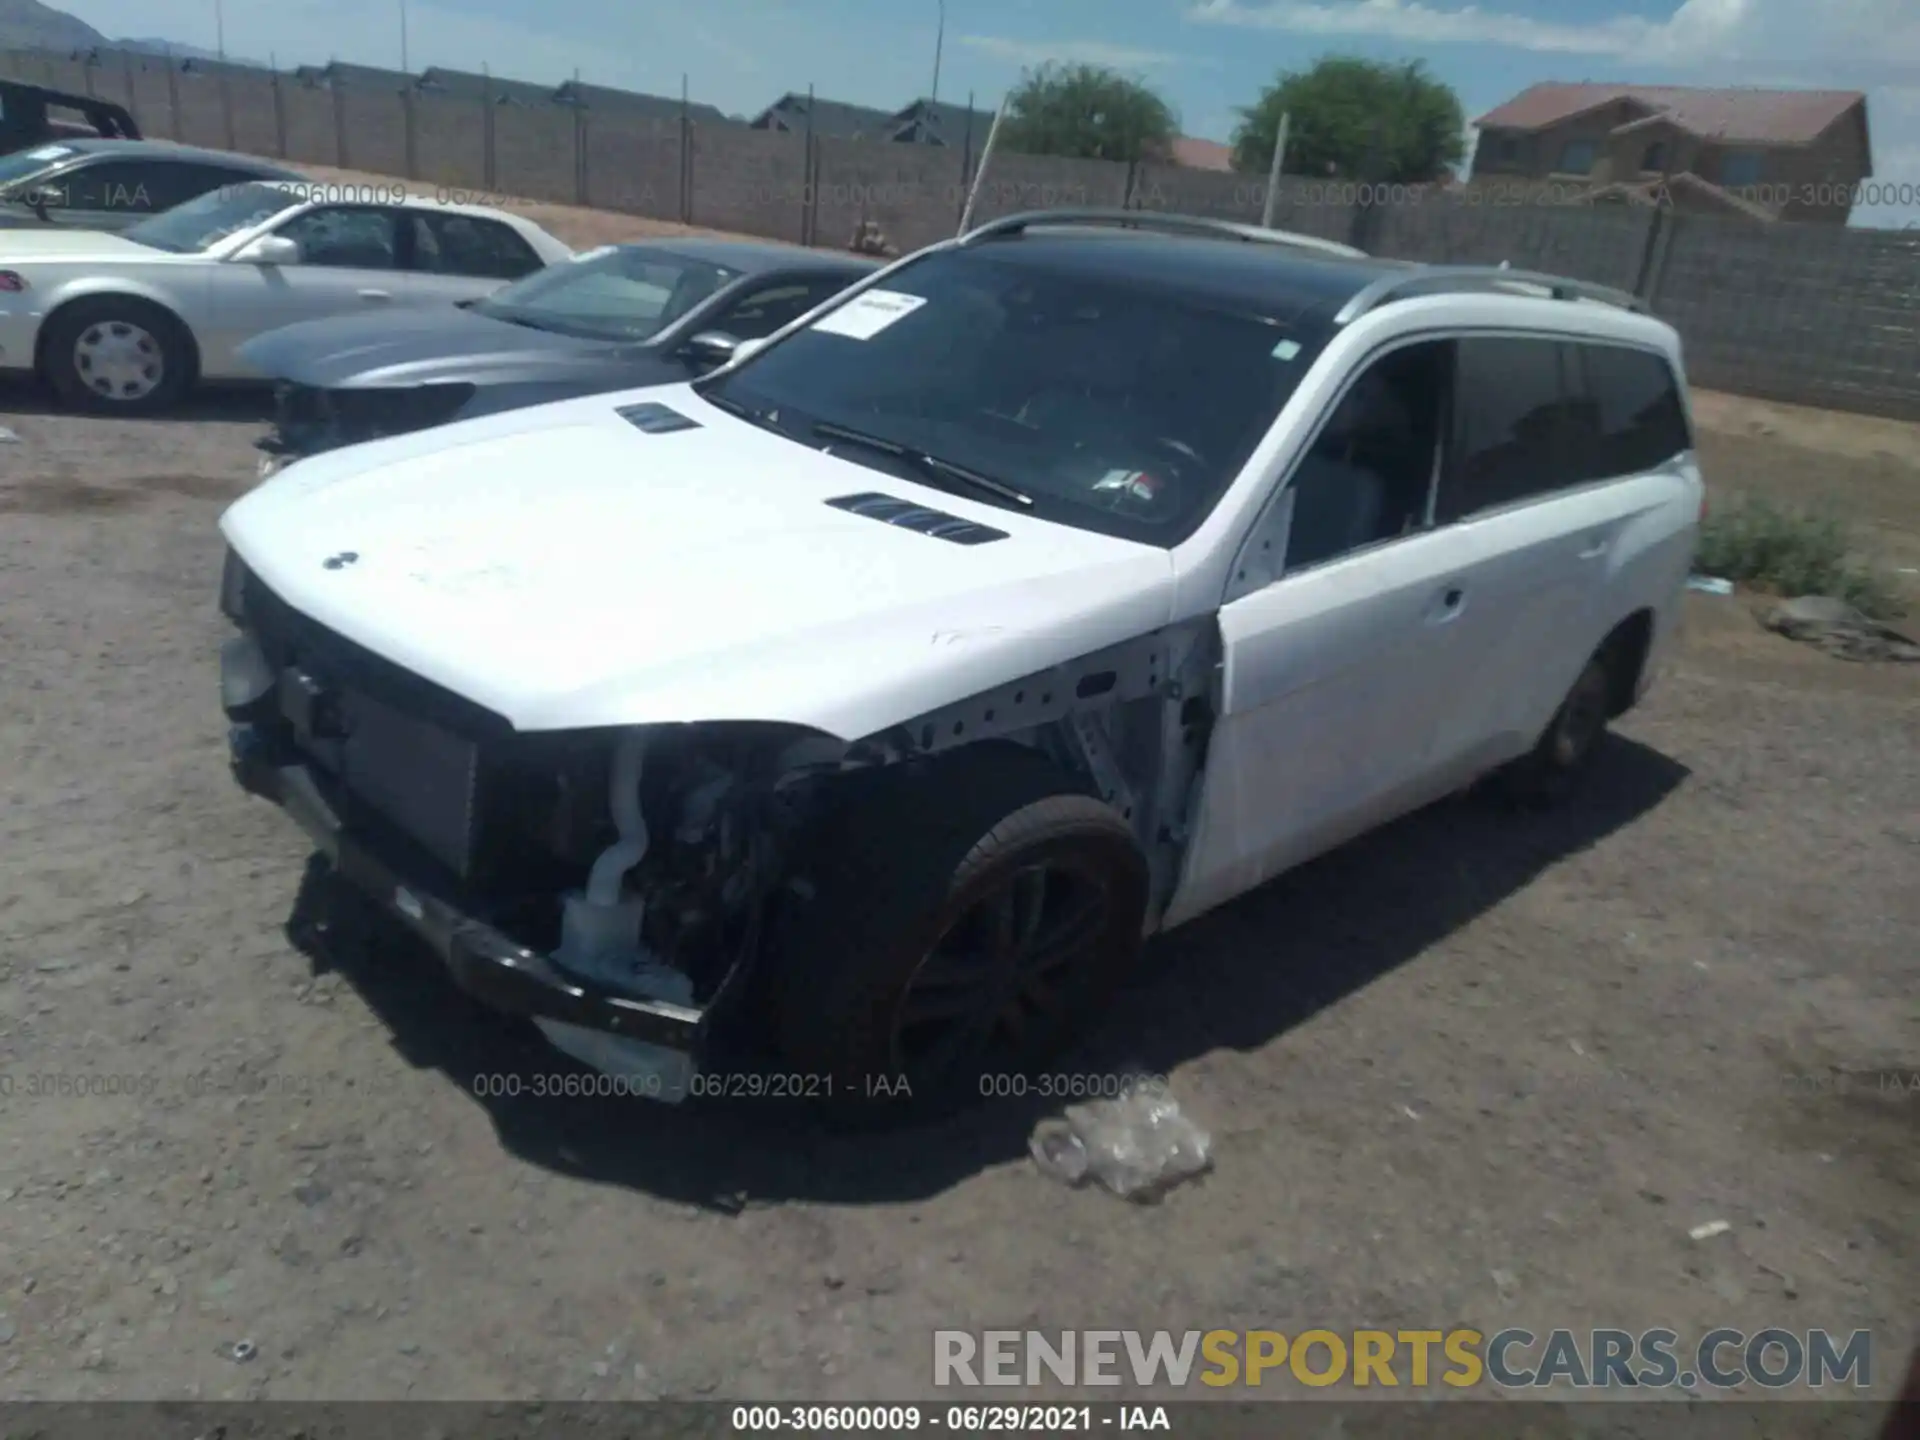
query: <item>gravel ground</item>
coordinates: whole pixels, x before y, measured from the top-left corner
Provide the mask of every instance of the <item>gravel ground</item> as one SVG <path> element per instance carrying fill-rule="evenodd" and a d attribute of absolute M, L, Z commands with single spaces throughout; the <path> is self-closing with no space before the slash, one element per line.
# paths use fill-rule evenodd
<path fill-rule="evenodd" d="M 927 1393 L 934 1327 L 1595 1326 L 1873 1328 L 1880 1376 L 1891 1383 L 1913 1341 L 1920 1268 L 1920 1095 L 1889 1087 L 1919 1069 L 1920 668 L 1852 667 L 1760 632 L 1738 601 L 1691 597 L 1691 628 L 1673 669 L 1611 747 L 1583 805 L 1534 821 L 1452 803 L 1397 825 L 1170 936 L 1077 1070 L 1154 1067 L 1216 1135 L 1216 1171 L 1151 1209 L 1053 1186 L 1023 1156 L 1034 1105 L 1003 1100 L 941 1130 L 861 1140 L 812 1134 L 775 1105 L 668 1110 L 636 1102 L 482 1098 L 486 1076 L 563 1074 L 572 1067 L 465 1002 L 405 947 L 341 945 L 317 960 L 286 939 L 308 851 L 290 822 L 229 783 L 215 692 L 217 513 L 248 484 L 259 417 L 241 400 L 148 424 L 53 417 L 17 391 L 0 395 L 0 545 L 0 1116 L 0 1392 L 15 1397 L 898 1398 Z M 1829 494 L 1902 554 L 1920 529 L 1920 433 L 1714 399 L 1706 457 L 1717 482 Z M 138 1094 L 73 1094 L 111 1076 L 133 1077 Z"/>

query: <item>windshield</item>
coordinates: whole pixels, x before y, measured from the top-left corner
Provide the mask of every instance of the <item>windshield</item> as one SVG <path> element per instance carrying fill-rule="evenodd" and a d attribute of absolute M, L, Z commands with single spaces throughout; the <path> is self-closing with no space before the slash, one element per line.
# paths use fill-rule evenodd
<path fill-rule="evenodd" d="M 26 151 L 0 156 L 0 190 L 11 189 L 18 182 L 35 178 L 78 152 L 68 147 L 56 146 L 43 146 Z"/>
<path fill-rule="evenodd" d="M 262 183 L 224 185 L 124 230 L 121 237 L 154 248 L 175 253 L 200 252 L 232 234 L 255 226 L 280 213 L 303 203 L 301 194 Z"/>
<path fill-rule="evenodd" d="M 1326 339 L 1321 325 L 1282 320 L 1211 293 L 1068 271 L 1021 258 L 1017 244 L 931 253 L 744 364 L 702 385 L 706 397 L 756 422 L 846 458 L 986 499 L 1017 503 L 1044 518 L 1141 542 L 1171 547 L 1199 526 L 1265 433 Z"/>
<path fill-rule="evenodd" d="M 620 247 L 588 252 L 571 262 L 545 268 L 473 305 L 475 314 L 583 338 L 629 341 L 645 340 L 678 319 L 740 273 L 727 268 L 649 248 Z"/>

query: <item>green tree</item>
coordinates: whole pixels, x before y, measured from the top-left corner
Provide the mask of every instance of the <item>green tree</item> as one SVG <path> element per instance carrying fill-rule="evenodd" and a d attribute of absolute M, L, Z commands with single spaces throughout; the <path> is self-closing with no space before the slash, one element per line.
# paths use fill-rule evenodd
<path fill-rule="evenodd" d="M 1178 121 L 1170 106 L 1149 86 L 1106 67 L 1088 64 L 1049 65 L 1024 73 L 1020 84 L 1012 91 L 998 142 L 1023 153 L 1128 161 L 1166 157 L 1179 132 Z"/>
<path fill-rule="evenodd" d="M 1252 106 L 1244 107 L 1232 140 L 1235 169 L 1262 174 L 1269 172 L 1278 124 L 1283 114 L 1290 117 L 1285 172 L 1296 175 L 1337 176 L 1379 182 L 1414 183 L 1438 180 L 1463 157 L 1465 118 L 1453 89 L 1430 75 L 1421 61 L 1394 64 L 1347 56 L 1328 56 L 1304 70 L 1281 73 Z"/>

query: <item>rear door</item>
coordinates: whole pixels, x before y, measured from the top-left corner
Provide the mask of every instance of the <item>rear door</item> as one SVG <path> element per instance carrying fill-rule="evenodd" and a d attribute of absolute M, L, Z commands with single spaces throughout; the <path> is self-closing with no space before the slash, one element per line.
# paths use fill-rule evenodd
<path fill-rule="evenodd" d="M 415 304 L 449 304 L 484 297 L 500 287 L 545 267 L 542 259 L 513 228 L 496 220 L 454 212 L 407 210 L 408 260 Z"/>
<path fill-rule="evenodd" d="M 1599 619 L 1625 531 L 1651 497 L 1614 474 L 1600 437 L 1579 344 L 1540 334 L 1477 334 L 1458 341 L 1452 425 L 1435 499 L 1434 525 L 1462 533 L 1479 556 L 1473 605 L 1458 620 L 1452 668 L 1454 680 L 1436 706 L 1431 764 L 1463 780 L 1531 749 L 1610 626 Z"/>

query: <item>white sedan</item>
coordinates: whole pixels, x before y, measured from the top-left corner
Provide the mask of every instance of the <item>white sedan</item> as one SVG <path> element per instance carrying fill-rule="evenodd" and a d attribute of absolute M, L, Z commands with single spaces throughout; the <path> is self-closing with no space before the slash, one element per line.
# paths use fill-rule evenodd
<path fill-rule="evenodd" d="M 402 185 L 283 181 L 227 185 L 118 233 L 56 231 L 0 236 L 0 370 L 40 376 L 71 406 L 112 414 L 146 414 L 165 409 L 197 382 L 257 379 L 236 354 L 239 346 L 261 332 L 300 321 L 356 312 L 447 305 L 483 297 L 500 286 L 572 255 L 568 246 L 530 221 L 506 212 L 409 196 Z"/>

